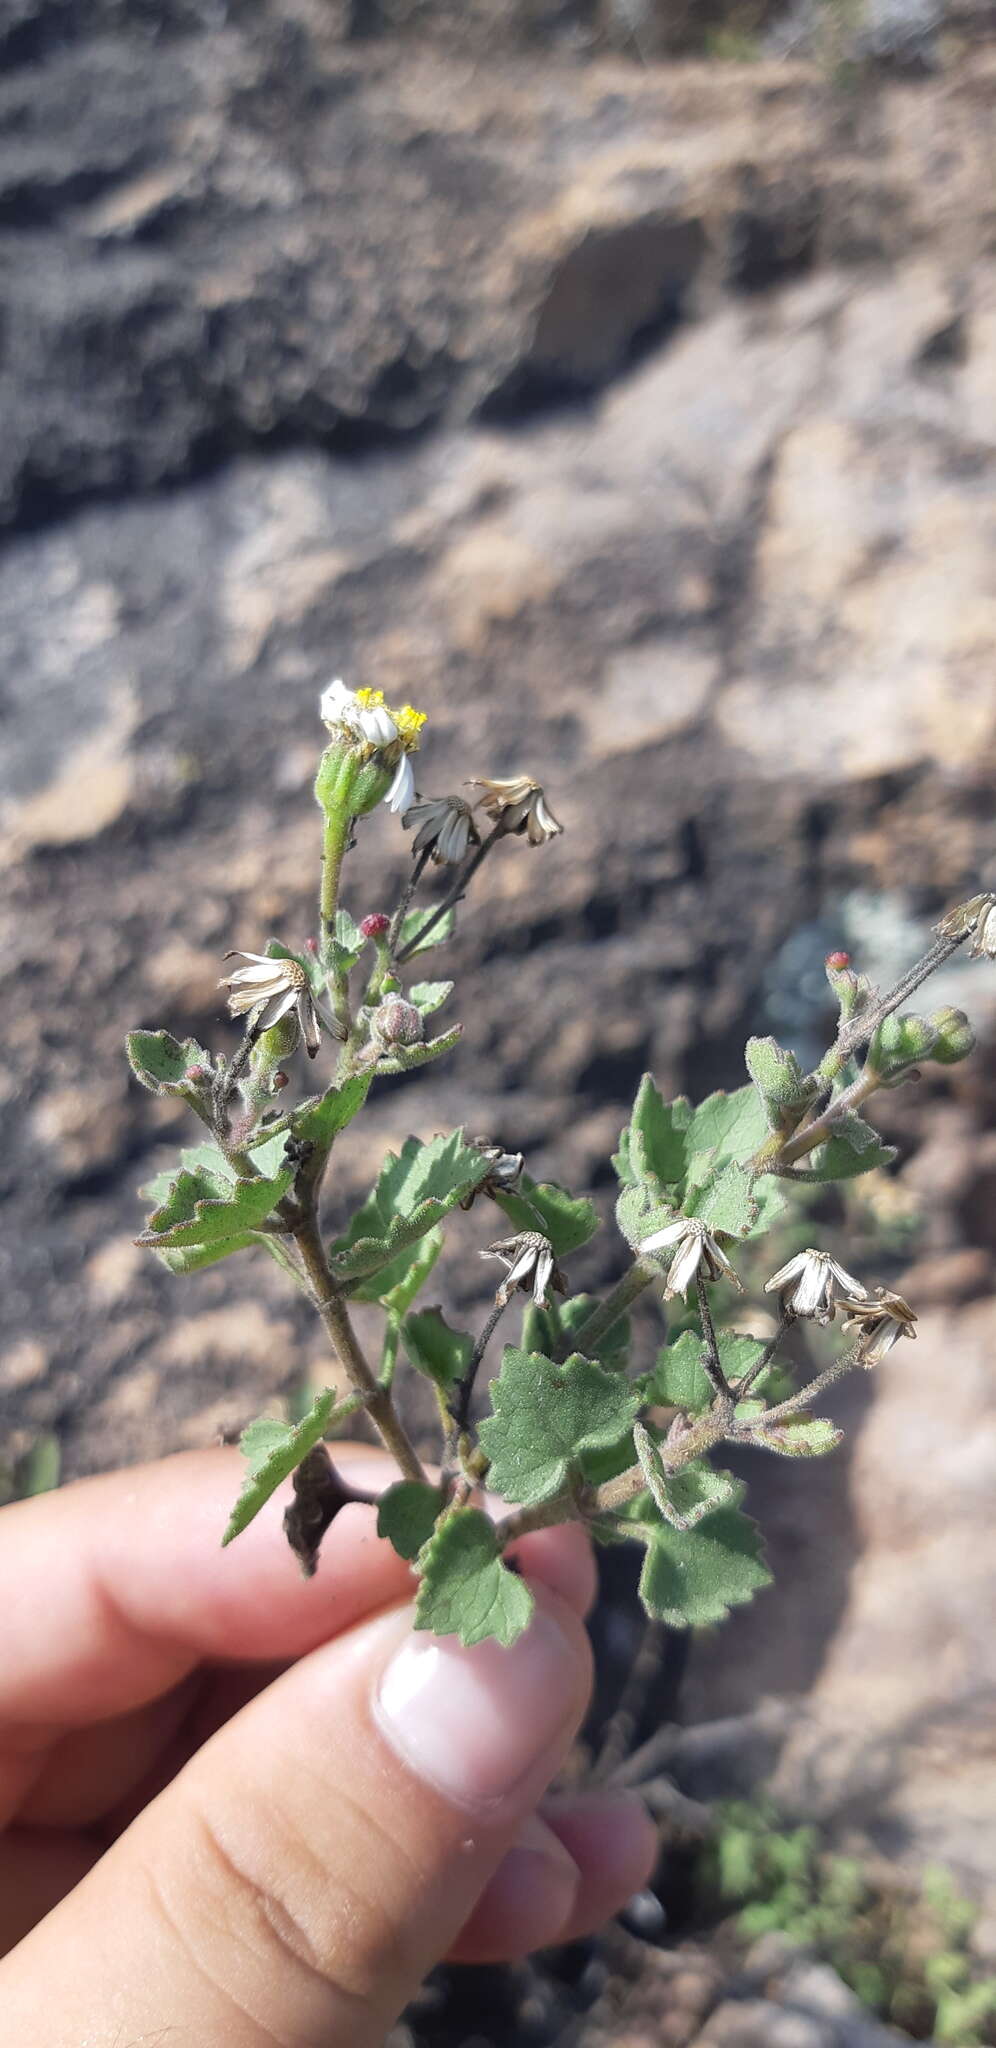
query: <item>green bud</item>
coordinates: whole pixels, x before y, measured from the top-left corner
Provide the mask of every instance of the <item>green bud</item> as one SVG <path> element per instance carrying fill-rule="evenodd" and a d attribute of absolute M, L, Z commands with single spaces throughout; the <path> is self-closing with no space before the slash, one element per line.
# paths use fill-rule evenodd
<path fill-rule="evenodd" d="M 869 1046 L 868 1065 L 886 1081 L 897 1080 L 912 1067 L 933 1056 L 938 1037 L 938 1030 L 933 1020 L 912 1014 L 900 1015 L 892 1013 L 882 1021 Z"/>
<path fill-rule="evenodd" d="M 849 955 L 843 951 L 834 951 L 825 958 L 825 969 L 830 987 L 839 1004 L 840 1024 L 846 1024 L 865 1011 L 874 997 L 875 991 L 867 976 L 858 973 L 851 967 Z"/>
<path fill-rule="evenodd" d="M 974 1048 L 976 1041 L 975 1034 L 964 1012 L 950 1005 L 933 1013 L 930 1021 L 937 1033 L 937 1040 L 931 1055 L 932 1059 L 943 1065 L 955 1064 L 968 1056 Z"/>
<path fill-rule="evenodd" d="M 316 800 L 328 816 L 350 818 L 368 814 L 384 799 L 391 787 L 394 772 L 377 753 L 371 754 L 364 745 L 356 745 L 345 735 L 337 735 L 322 755 L 314 785 Z"/>
<path fill-rule="evenodd" d="M 773 1036 L 749 1038 L 745 1051 L 747 1069 L 761 1097 L 772 1127 L 777 1130 L 792 1130 L 806 1108 L 817 1094 L 817 1085 L 804 1074 L 793 1054 L 779 1045 Z"/>

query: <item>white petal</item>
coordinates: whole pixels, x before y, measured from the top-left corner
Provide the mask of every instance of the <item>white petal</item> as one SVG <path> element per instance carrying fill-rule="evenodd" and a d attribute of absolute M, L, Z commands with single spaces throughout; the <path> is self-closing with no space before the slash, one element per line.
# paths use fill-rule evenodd
<path fill-rule="evenodd" d="M 398 739 L 398 728 L 384 705 L 357 706 L 356 727 L 362 738 L 372 745 L 380 747 L 389 745 Z M 414 785 L 412 781 L 412 792 L 405 805 L 406 809 L 414 796 Z"/>
<path fill-rule="evenodd" d="M 236 986 L 250 986 L 257 985 L 260 991 L 267 983 L 276 986 L 285 986 L 286 976 L 279 971 L 282 963 L 271 959 L 252 966 L 236 970 L 227 978 L 225 985 Z"/>
<path fill-rule="evenodd" d="M 541 1307 L 545 1305 L 547 1291 L 553 1269 L 554 1261 L 552 1251 L 545 1251 L 537 1256 L 533 1290 L 533 1299 L 536 1305 Z"/>
<path fill-rule="evenodd" d="M 399 761 L 393 782 L 384 800 L 393 813 L 405 812 L 410 808 L 415 794 L 414 773 L 408 755 L 403 755 Z"/>
<path fill-rule="evenodd" d="M 838 1284 L 848 1295 L 865 1298 L 865 1291 L 860 1282 L 846 1272 L 834 1259 L 829 1258 L 829 1269 Z"/>
<path fill-rule="evenodd" d="M 291 989 L 276 994 L 263 1004 L 255 1026 L 257 1032 L 268 1030 L 283 1019 L 297 1005 L 297 990 Z"/>
<path fill-rule="evenodd" d="M 703 1239 L 699 1234 L 693 1234 L 678 1248 L 670 1269 L 665 1293 L 668 1298 L 676 1294 L 685 1295 L 698 1270 L 703 1250 Z"/>
<path fill-rule="evenodd" d="M 802 1317 L 813 1315 L 829 1302 L 831 1294 L 830 1274 L 827 1265 L 814 1258 L 809 1258 L 792 1296 L 792 1306 L 796 1314 Z"/>
<path fill-rule="evenodd" d="M 333 679 L 323 691 L 320 701 L 320 716 L 324 722 L 332 724 L 342 722 L 356 706 L 356 700 L 354 694 L 341 679 Z"/>
<path fill-rule="evenodd" d="M 640 1253 L 651 1252 L 677 1243 L 688 1231 L 688 1219 L 682 1216 L 672 1223 L 642 1241 L 639 1246 Z"/>
<path fill-rule="evenodd" d="M 455 812 L 449 816 L 439 831 L 437 846 L 439 854 L 443 861 L 455 864 L 463 858 L 467 845 L 470 822 L 466 815 L 460 812 Z"/>
<path fill-rule="evenodd" d="M 809 1257 L 808 1253 L 800 1252 L 789 1261 L 765 1283 L 764 1291 L 769 1292 L 778 1290 L 804 1271 Z"/>

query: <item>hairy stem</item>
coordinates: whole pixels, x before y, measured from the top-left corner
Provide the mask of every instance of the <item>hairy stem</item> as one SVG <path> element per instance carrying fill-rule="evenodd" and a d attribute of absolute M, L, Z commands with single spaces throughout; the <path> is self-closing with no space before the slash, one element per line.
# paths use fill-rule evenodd
<path fill-rule="evenodd" d="M 774 1357 L 789 1327 L 795 1319 L 791 1311 L 783 1305 L 778 1328 L 755 1363 L 736 1385 L 734 1390 L 734 1397 L 738 1403 L 747 1397 L 752 1387 L 757 1383 Z"/>
<path fill-rule="evenodd" d="M 604 1301 L 590 1314 L 573 1334 L 572 1343 L 574 1349 L 589 1355 L 593 1352 L 627 1312 L 632 1302 L 656 1279 L 661 1277 L 660 1270 L 651 1260 L 638 1258 L 611 1291 Z"/>
<path fill-rule="evenodd" d="M 508 1304 L 505 1299 L 497 1299 L 476 1341 L 471 1358 L 464 1373 L 454 1387 L 450 1398 L 449 1409 L 458 1436 L 466 1431 L 476 1377 L 491 1338 Z"/>
<path fill-rule="evenodd" d="M 365 1358 L 354 1333 L 345 1300 L 333 1281 L 314 1217 L 309 1214 L 299 1220 L 294 1236 L 322 1323 L 354 1389 L 362 1398 L 363 1406 L 406 1479 L 424 1480 L 421 1463 L 395 1411 L 389 1389 L 380 1385 Z"/>
<path fill-rule="evenodd" d="M 878 1003 L 843 1026 L 834 1043 L 815 1071 L 815 1078 L 827 1083 L 833 1081 L 851 1054 L 869 1042 L 881 1023 L 957 950 L 969 934 L 967 930 L 953 936 L 939 937 L 921 958 Z"/>
<path fill-rule="evenodd" d="M 471 857 L 444 898 L 396 957 L 398 965 L 402 964 L 418 950 L 445 915 L 463 896 L 472 878 L 495 843 L 502 834 L 502 826 L 499 821 Z"/>
<path fill-rule="evenodd" d="M 701 1361 L 717 1399 L 729 1404 L 731 1400 L 731 1391 L 721 1364 L 714 1324 L 708 1299 L 706 1283 L 700 1267 L 696 1274 L 696 1289 L 702 1332 L 705 1344 L 705 1353 Z"/>
<path fill-rule="evenodd" d="M 828 1104 L 825 1110 L 807 1126 L 787 1140 L 779 1155 L 778 1166 L 789 1166 L 832 1136 L 834 1128 L 844 1116 L 854 1110 L 874 1093 L 881 1084 L 881 1076 L 873 1069 L 866 1066 L 853 1082 Z"/>
<path fill-rule="evenodd" d="M 431 853 L 431 848 L 426 848 L 415 858 L 414 865 L 391 921 L 386 944 L 386 952 L 389 962 L 394 960 L 403 923 Z"/>
<path fill-rule="evenodd" d="M 757 1417 L 753 1424 L 734 1425 L 734 1429 L 738 1434 L 740 1428 L 766 1428 L 769 1424 L 803 1411 L 824 1391 L 861 1363 L 861 1346 L 860 1342 L 820 1373 L 803 1389 L 776 1406 L 768 1409 L 762 1417 Z"/>

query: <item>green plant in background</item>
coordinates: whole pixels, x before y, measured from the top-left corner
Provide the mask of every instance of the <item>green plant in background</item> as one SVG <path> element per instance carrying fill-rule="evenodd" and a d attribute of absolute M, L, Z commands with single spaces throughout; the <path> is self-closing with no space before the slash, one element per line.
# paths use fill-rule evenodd
<path fill-rule="evenodd" d="M 237 1538 L 280 1484 L 292 1477 L 296 1494 L 284 1526 L 306 1572 L 314 1570 L 324 1530 L 352 1492 L 332 1465 L 326 1441 L 362 1410 L 395 1460 L 399 1479 L 380 1502 L 379 1527 L 418 1575 L 417 1627 L 510 1643 L 528 1622 L 532 1595 L 505 1560 L 509 1544 L 528 1530 L 577 1519 L 602 1541 L 637 1540 L 645 1551 L 640 1593 L 649 1614 L 680 1628 L 718 1620 L 769 1582 L 756 1530 L 743 1511 L 744 1483 L 712 1462 L 726 1444 L 804 1459 L 833 1451 L 841 1431 L 813 1410 L 822 1393 L 850 1369 L 873 1367 L 916 1328 L 914 1311 L 894 1292 L 866 1284 L 803 1232 L 785 1237 L 793 1201 L 886 1167 L 894 1156 L 864 1115 L 872 1096 L 907 1081 L 927 1059 L 948 1065 L 969 1053 L 973 1035 L 962 1012 L 908 1013 L 904 1003 L 960 945 L 996 957 L 996 898 L 978 896 L 945 919 L 925 957 L 884 995 L 840 953 L 826 963 L 840 1018 L 831 1046 L 811 1073 L 771 1036 L 747 1042 L 745 1085 L 698 1102 L 667 1100 L 647 1074 L 618 1145 L 616 1222 L 631 1259 L 605 1300 L 572 1291 L 569 1262 L 599 1226 L 591 1201 L 530 1178 L 520 1152 L 455 1132 L 408 1140 L 385 1159 L 366 1198 L 350 1216 L 327 1185 L 330 1160 L 378 1081 L 444 1057 L 461 1033 L 434 1023 L 453 983 L 423 978 L 422 956 L 451 937 L 456 909 L 481 865 L 508 841 L 539 849 L 561 832 L 539 784 L 528 776 L 474 782 L 479 798 L 417 796 L 413 765 L 425 719 L 335 681 L 321 699 L 328 738 L 314 785 L 323 820 L 318 939 L 297 955 L 277 938 L 242 954 L 223 982 L 244 1035 L 231 1061 L 161 1031 L 133 1031 L 128 1056 L 143 1086 L 184 1099 L 207 1133 L 144 1190 L 153 1208 L 139 1242 L 182 1276 L 249 1249 L 271 1256 L 311 1303 L 351 1389 L 339 1403 L 327 1388 L 288 1420 L 258 1419 L 242 1435 L 248 1475 L 223 1540 Z M 443 1249 L 448 1217 L 477 1203 L 498 1208 L 501 1234 L 482 1232 L 481 1254 L 503 1266 L 492 1309 L 478 1331 L 454 1329 L 420 1298 Z M 411 864 L 393 910 L 355 918 L 340 899 L 348 872 L 362 897 L 364 820 L 384 801 L 413 835 Z M 404 1367 L 432 1383 L 439 1410 L 439 1469 L 428 1472 L 402 1420 L 395 1389 Z M 642 1295 L 676 1307 L 671 1333 L 649 1371 L 631 1366 L 629 1311 Z M 849 1338 L 797 1390 L 784 1365 L 785 1338 L 800 1323 Z M 482 1419 L 474 1392 L 490 1344 L 520 1295 L 526 1297 L 518 1339 L 506 1344 Z M 302 1047 L 313 1061 L 334 1056 L 319 1090 L 287 1106 L 288 1064 Z M 373 1362 L 358 1341 L 354 1305 L 377 1304 L 382 1330 Z M 434 909 L 413 907 L 430 862 L 452 878 Z M 763 1336 L 741 1302 L 748 1271 L 767 1297 Z M 483 1485 L 509 1510 L 496 1521 L 483 1509 Z"/>
<path fill-rule="evenodd" d="M 18 1457 L 9 1462 L 0 1463 L 0 1506 L 50 1491 L 58 1487 L 61 1474 L 61 1451 L 57 1436 L 45 1431 Z"/>
<path fill-rule="evenodd" d="M 717 1810 L 715 1833 L 703 1849 L 697 1879 L 700 1902 L 707 1915 L 736 1909 L 735 1932 L 746 1943 L 775 1932 L 825 1958 L 869 2009 L 886 2021 L 956 2048 L 982 2048 L 996 2039 L 996 1977 L 982 1977 L 968 1947 L 978 1911 L 957 1889 L 949 1872 L 939 1867 L 926 1870 L 918 1888 L 880 1881 L 858 1860 L 832 1851 L 814 1825 L 788 1827 L 770 1801 L 733 1802 Z"/>

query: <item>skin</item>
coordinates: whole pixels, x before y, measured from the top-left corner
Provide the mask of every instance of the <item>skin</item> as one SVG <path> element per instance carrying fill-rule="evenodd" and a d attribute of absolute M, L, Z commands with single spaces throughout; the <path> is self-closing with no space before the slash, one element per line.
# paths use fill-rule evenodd
<path fill-rule="evenodd" d="M 0 1698 L 0 2009 L 12 2048 L 126 2048 L 149 2041 L 182 2048 L 375 2048 L 436 1960 L 501 1960 L 591 1931 L 648 1879 L 657 1844 L 644 1810 L 628 1796 L 549 1797 L 548 1786 L 568 1752 L 589 1700 L 590 1666 L 583 1620 L 595 1591 L 587 1541 L 575 1526 L 534 1533 L 516 1551 L 558 1645 L 554 1679 L 507 1787 L 470 1811 L 386 1739 L 376 1702 L 384 1671 L 412 1635 L 408 1568 L 376 1534 L 373 1508 L 348 1506 L 329 1530 L 316 1579 L 301 1580 L 285 1547 L 274 1502 L 227 1552 L 217 1542 L 243 1474 L 238 1452 L 218 1448 L 83 1482 L 0 1511 L 0 1613 L 4 1615 Z M 365 1488 L 390 1484 L 395 1469 L 375 1453 L 347 1450 L 340 1463 Z"/>

